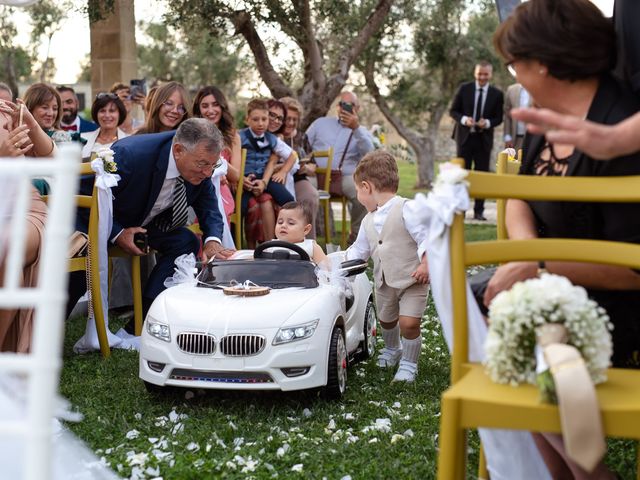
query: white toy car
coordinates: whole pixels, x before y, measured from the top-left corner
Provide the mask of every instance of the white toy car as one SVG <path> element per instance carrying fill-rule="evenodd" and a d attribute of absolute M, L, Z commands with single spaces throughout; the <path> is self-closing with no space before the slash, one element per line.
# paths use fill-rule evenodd
<path fill-rule="evenodd" d="M 343 265 L 350 273 L 353 296 L 345 298 L 344 290 L 328 284 L 320 284 L 313 264 L 304 250 L 296 245 L 279 241 L 262 243 L 253 253 L 253 258 L 212 262 L 204 266 L 196 285 L 184 284 L 171 287 L 158 296 L 148 312 L 141 337 L 139 375 L 151 392 L 165 386 L 200 388 L 249 390 L 279 390 L 286 391 L 319 388 L 327 398 L 339 398 L 346 389 L 347 365 L 350 360 L 367 358 L 375 352 L 376 321 L 371 284 L 364 273 L 366 263 L 347 262 Z M 224 288 L 247 281 L 270 288 L 268 294 L 260 296 L 238 296 L 225 294 Z M 274 252 L 265 251 L 273 247 L 284 247 Z M 344 255 L 340 252 L 331 255 Z"/>

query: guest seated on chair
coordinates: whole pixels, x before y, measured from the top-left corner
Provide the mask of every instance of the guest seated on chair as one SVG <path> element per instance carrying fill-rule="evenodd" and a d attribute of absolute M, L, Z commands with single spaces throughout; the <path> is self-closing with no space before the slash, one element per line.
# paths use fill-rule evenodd
<path fill-rule="evenodd" d="M 124 131 L 119 128 L 127 117 L 127 112 L 123 103 L 117 95 L 113 93 L 99 93 L 94 101 L 91 111 L 92 118 L 100 127 L 96 130 L 82 134 L 83 138 L 87 141 L 82 151 L 82 158 L 85 160 L 91 160 L 93 154 L 102 149 L 110 148 L 113 143 L 118 140 L 128 136 Z"/>
<path fill-rule="evenodd" d="M 531 0 L 520 5 L 498 29 L 494 36 L 494 43 L 498 51 L 515 71 L 517 81 L 530 93 L 535 104 L 545 108 L 608 125 L 622 121 L 640 109 L 637 99 L 608 74 L 615 61 L 615 38 L 611 22 L 588 0 L 565 0 L 558 2 L 547 0 Z M 640 242 L 640 221 L 637 204 L 601 204 L 508 200 L 505 223 L 510 238 L 561 237 Z M 615 328 L 612 333 L 614 352 L 612 360 L 614 366 L 638 368 L 640 348 L 640 274 L 628 268 L 605 265 L 564 262 L 547 262 L 545 266 L 550 272 L 568 277 L 574 283 L 586 288 L 590 296 L 606 310 Z M 597 161 L 572 146 L 547 142 L 543 136 L 528 135 L 524 142 L 525 154 L 520 174 L 550 176 L 611 176 L 640 175 L 640 154 L 616 158 L 607 162 Z M 614 478 L 602 463 L 591 475 L 568 460 L 558 435 L 536 435 L 536 441 L 554 478 Z M 539 265 L 535 262 L 511 262 L 499 267 L 489 282 L 481 302 L 488 306 L 497 293 L 510 288 L 514 283 L 536 276 Z"/>
<path fill-rule="evenodd" d="M 251 196 L 260 197 L 265 192 L 269 193 L 278 205 L 282 205 L 295 199 L 285 187 L 283 181 L 272 179 L 274 168 L 279 157 L 289 162 L 294 155 L 293 151 L 273 134 L 268 131 L 269 117 L 269 110 L 267 100 L 255 99 L 248 103 L 246 122 L 248 127 L 240 131 L 242 146 L 247 150 L 243 184 L 245 191 L 242 198 L 242 213 L 246 214 Z M 274 238 L 275 216 L 272 208 L 261 208 L 264 238 L 269 239 Z"/>

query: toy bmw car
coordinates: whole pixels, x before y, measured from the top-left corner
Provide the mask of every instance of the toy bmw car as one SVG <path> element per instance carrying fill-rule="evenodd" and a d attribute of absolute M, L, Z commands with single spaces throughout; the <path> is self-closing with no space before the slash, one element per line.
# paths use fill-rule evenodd
<path fill-rule="evenodd" d="M 206 264 L 198 276 L 196 284 L 184 284 L 171 287 L 158 296 L 149 310 L 142 333 L 138 374 L 150 391 L 165 386 L 220 389 L 288 391 L 317 388 L 328 398 L 338 398 L 345 392 L 348 362 L 353 359 L 365 359 L 372 355 L 375 349 L 376 321 L 371 284 L 364 273 L 367 263 L 359 261 L 342 263 L 351 284 L 352 295 L 346 295 L 343 288 L 319 282 L 315 266 L 305 251 L 296 245 L 279 241 L 262 243 L 253 253 L 253 258 L 221 261 Z M 227 294 L 234 290 L 246 288 L 247 283 L 259 286 L 263 289 L 248 296 Z"/>

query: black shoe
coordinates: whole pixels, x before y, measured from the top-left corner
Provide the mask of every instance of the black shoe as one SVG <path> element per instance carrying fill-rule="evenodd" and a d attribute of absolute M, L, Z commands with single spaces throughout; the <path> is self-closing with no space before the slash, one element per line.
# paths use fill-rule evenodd
<path fill-rule="evenodd" d="M 475 213 L 473 217 L 474 220 L 479 221 L 487 221 L 487 218 L 485 217 L 480 213 Z"/>

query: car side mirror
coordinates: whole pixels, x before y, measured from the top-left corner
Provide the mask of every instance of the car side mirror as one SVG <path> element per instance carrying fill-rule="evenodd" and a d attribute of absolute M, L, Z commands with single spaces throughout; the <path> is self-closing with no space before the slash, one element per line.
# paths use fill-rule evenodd
<path fill-rule="evenodd" d="M 364 260 L 360 259 L 354 259 L 352 260 L 345 261 L 340 264 L 341 273 L 343 273 L 348 277 L 354 276 L 359 274 L 365 272 L 368 266 L 368 262 Z"/>

